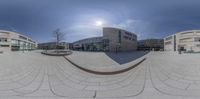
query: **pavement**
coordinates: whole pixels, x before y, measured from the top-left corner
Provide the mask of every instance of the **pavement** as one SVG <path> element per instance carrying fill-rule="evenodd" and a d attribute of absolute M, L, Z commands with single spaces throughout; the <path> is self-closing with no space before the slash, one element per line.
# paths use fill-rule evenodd
<path fill-rule="evenodd" d="M 78 52 L 74 51 L 72 55 L 66 56 L 64 57 L 68 60 L 74 64 L 79 66 L 80 67 L 94 71 L 103 72 L 107 72 L 118 71 L 129 68 L 139 63 L 145 59 L 147 52 L 127 52 L 115 53 L 109 52 L 111 53 L 105 52 L 107 53 L 97 52 Z"/>
<path fill-rule="evenodd" d="M 148 58 L 146 60 L 134 68 L 125 72 L 113 75 L 99 75 L 90 73 L 82 70 L 76 67 L 69 62 L 63 57 L 49 56 L 43 55 L 38 51 L 21 53 L 23 52 L 11 52 L 0 54 L 0 99 L 69 99 L 75 98 L 82 99 L 89 99 L 93 98 L 102 99 L 170 99 L 200 99 L 200 54 L 182 54 L 180 55 L 174 52 L 153 52 L 142 54 L 139 52 L 131 55 L 136 55 L 140 57 L 121 63 L 117 62 L 117 61 L 106 54 L 101 52 L 96 53 L 92 52 L 76 52 L 71 55 L 73 56 L 66 56 L 79 64 L 79 65 L 87 68 L 92 66 L 98 68 L 103 66 L 105 68 L 121 69 L 123 67 L 134 65 L 140 58 L 144 57 Z M 126 57 L 120 54 L 119 57 Z M 124 54 L 124 55 L 132 56 L 128 54 Z"/>

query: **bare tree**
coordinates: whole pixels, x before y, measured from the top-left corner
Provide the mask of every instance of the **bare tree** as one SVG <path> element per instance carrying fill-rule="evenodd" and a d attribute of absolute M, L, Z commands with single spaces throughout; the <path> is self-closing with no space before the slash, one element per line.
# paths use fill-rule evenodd
<path fill-rule="evenodd" d="M 53 37 L 55 38 L 56 42 L 56 49 L 57 49 L 61 41 L 65 40 L 64 39 L 65 34 L 64 33 L 59 30 L 61 29 L 56 29 L 53 33 Z"/>

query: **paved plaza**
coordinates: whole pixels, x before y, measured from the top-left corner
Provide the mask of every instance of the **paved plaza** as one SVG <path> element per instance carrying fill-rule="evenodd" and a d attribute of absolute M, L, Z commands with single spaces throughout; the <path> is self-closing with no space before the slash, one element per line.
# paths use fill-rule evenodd
<path fill-rule="evenodd" d="M 86 99 L 94 98 L 101 99 L 161 99 L 200 99 L 200 54 L 178 54 L 174 52 L 152 52 L 148 53 L 142 52 L 120 53 L 116 54 L 112 53 L 94 52 L 75 52 L 71 55 L 63 57 L 41 55 L 40 51 L 32 51 L 30 52 L 6 52 L 0 55 L 0 99 L 13 99 L 17 98 L 22 99 L 69 99 L 73 98 Z M 137 64 L 135 67 L 122 72 L 116 74 L 104 75 L 102 74 L 100 75 L 88 72 L 74 66 L 74 64 L 70 63 L 66 58 L 83 68 L 85 68 L 96 71 L 103 71 L 110 72 L 128 68 Z M 142 60 L 145 58 L 143 62 Z M 141 63 L 138 62 L 142 61 Z"/>

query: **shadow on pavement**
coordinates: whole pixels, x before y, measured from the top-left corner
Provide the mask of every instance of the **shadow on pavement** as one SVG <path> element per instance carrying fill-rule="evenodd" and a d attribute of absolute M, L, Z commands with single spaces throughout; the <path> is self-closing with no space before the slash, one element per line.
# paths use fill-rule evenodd
<path fill-rule="evenodd" d="M 135 60 L 149 53 L 144 51 L 140 51 L 136 52 L 137 51 L 133 52 L 117 52 L 119 53 L 111 52 L 105 52 L 106 55 L 110 57 L 110 58 L 116 62 L 121 65 L 122 64 L 124 64 Z"/>

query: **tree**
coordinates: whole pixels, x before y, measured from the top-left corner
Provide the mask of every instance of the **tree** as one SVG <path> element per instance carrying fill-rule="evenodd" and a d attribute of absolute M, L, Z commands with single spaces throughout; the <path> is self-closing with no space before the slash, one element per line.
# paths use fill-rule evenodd
<path fill-rule="evenodd" d="M 56 29 L 53 33 L 53 37 L 55 38 L 56 42 L 56 49 L 57 49 L 61 41 L 65 40 L 64 39 L 65 34 L 62 32 L 60 32 L 60 29 Z"/>

